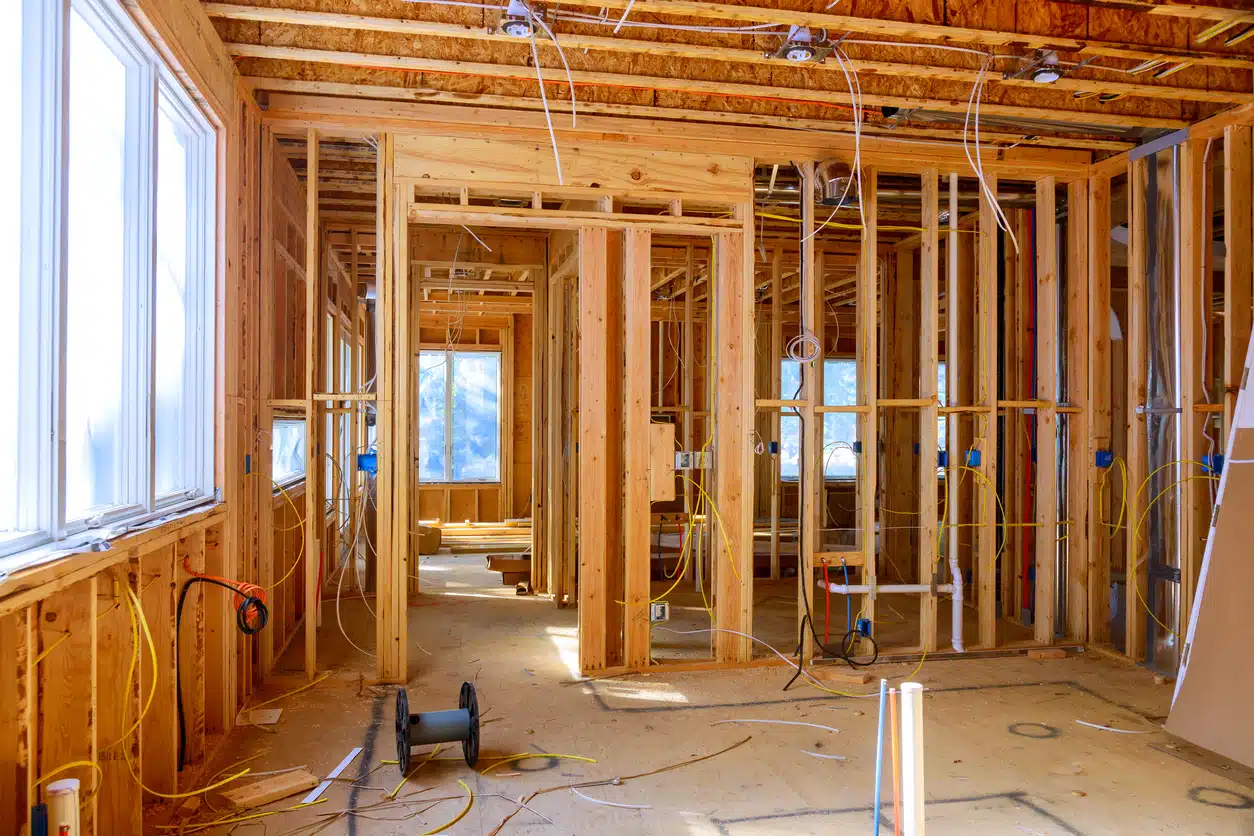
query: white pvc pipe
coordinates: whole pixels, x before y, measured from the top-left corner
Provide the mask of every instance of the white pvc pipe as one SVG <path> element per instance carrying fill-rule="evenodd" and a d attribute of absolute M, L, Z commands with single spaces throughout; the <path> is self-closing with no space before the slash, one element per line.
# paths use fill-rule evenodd
<path fill-rule="evenodd" d="M 57 833 L 61 836 L 81 836 L 80 813 L 80 779 L 69 778 L 55 781 L 48 785 L 46 796 L 48 815 L 49 832 Z"/>
<path fill-rule="evenodd" d="M 829 583 L 826 590 L 834 594 L 846 595 L 867 594 L 917 594 L 930 592 L 933 587 L 929 584 L 878 584 L 874 585 L 862 584 L 839 584 Z M 949 584 L 936 585 L 936 592 L 941 593 L 952 593 L 953 587 Z M 824 588 L 823 581 L 818 581 L 818 587 Z"/>
<path fill-rule="evenodd" d="M 924 799 L 925 782 L 924 777 L 923 730 L 923 686 L 915 682 L 906 682 L 901 685 L 902 779 L 903 813 L 903 836 L 924 836 L 925 828 Z"/>

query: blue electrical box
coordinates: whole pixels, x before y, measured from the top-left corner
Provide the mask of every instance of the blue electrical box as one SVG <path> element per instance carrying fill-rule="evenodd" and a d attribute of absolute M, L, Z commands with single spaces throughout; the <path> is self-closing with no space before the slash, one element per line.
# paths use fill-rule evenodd
<path fill-rule="evenodd" d="M 780 451 L 779 441 L 772 441 L 768 443 L 768 452 L 773 455 L 778 455 Z"/>
<path fill-rule="evenodd" d="M 947 450 L 938 450 L 938 467 L 943 468 L 948 468 L 948 454 Z"/>
<path fill-rule="evenodd" d="M 1217 475 L 1221 473 L 1224 466 L 1225 456 L 1221 454 L 1216 454 L 1212 456 L 1208 455 L 1202 457 L 1203 468 L 1204 472 Z"/>
<path fill-rule="evenodd" d="M 370 453 L 359 453 L 357 456 L 357 467 L 358 471 L 364 472 L 372 474 L 377 474 L 377 453 L 372 452 Z"/>
<path fill-rule="evenodd" d="M 966 451 L 966 466 L 971 467 L 979 467 L 982 460 L 981 451 L 975 448 L 971 448 Z"/>
<path fill-rule="evenodd" d="M 871 620 L 867 618 L 861 618 L 857 620 L 856 628 L 856 632 L 864 637 L 871 637 Z"/>
<path fill-rule="evenodd" d="M 913 444 L 913 452 L 915 455 L 919 454 L 920 450 L 920 446 L 917 442 Z"/>
<path fill-rule="evenodd" d="M 862 454 L 862 445 L 861 441 L 855 440 L 852 445 L 854 454 Z"/>
<path fill-rule="evenodd" d="M 1108 468 L 1112 466 L 1114 457 L 1113 451 L 1107 450 L 1097 450 L 1095 453 L 1095 466 L 1100 469 Z"/>

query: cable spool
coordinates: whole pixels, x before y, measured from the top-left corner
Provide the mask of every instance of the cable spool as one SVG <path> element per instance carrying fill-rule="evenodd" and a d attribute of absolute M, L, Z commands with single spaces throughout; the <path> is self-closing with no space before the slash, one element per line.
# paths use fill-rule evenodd
<path fill-rule="evenodd" d="M 410 768 L 412 746 L 444 743 L 461 742 L 465 761 L 472 768 L 476 765 L 479 754 L 479 711 L 475 688 L 470 682 L 463 682 L 459 696 L 459 708 L 450 710 L 410 714 L 407 693 L 404 688 L 398 689 L 396 703 L 396 737 L 399 766 L 403 775 L 407 775 Z"/>

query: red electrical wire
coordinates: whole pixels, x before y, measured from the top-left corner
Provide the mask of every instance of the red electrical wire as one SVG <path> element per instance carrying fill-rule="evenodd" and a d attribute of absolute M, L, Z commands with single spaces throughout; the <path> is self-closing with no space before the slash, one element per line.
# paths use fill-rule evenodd
<path fill-rule="evenodd" d="M 254 598 L 266 604 L 266 590 L 262 587 L 251 583 L 199 572 L 191 568 L 188 563 L 188 556 L 183 559 L 183 568 L 189 576 L 216 581 L 233 589 L 237 595 L 234 603 L 237 608 L 248 598 Z M 260 615 L 255 607 L 250 607 L 248 611 L 248 619 L 250 626 L 258 627 Z"/>

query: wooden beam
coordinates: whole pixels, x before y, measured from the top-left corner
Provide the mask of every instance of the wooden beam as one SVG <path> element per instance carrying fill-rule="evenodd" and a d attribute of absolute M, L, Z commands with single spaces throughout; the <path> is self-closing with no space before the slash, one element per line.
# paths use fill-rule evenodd
<path fill-rule="evenodd" d="M 801 364 L 802 396 L 807 404 L 799 409 L 802 455 L 798 463 L 804 489 L 799 491 L 798 597 L 797 610 L 800 629 L 800 664 L 809 665 L 814 653 L 813 632 L 806 620 L 812 620 L 812 609 L 807 607 L 806 602 L 815 598 L 813 591 L 815 558 L 823 519 L 818 500 L 822 479 L 822 420 L 815 411 L 822 401 L 821 387 L 817 384 L 815 360 Z M 822 289 L 816 269 L 814 200 L 801 200 L 800 297 L 804 302 L 801 312 L 801 336 L 814 336 L 821 311 L 815 303 L 821 297 Z M 807 161 L 800 164 L 800 195 L 813 195 L 815 163 Z M 817 363 L 822 364 L 821 351 L 816 351 Z"/>
<path fill-rule="evenodd" d="M 1091 465 L 1099 451 L 1113 452 L 1111 392 L 1112 375 L 1111 316 L 1111 188 L 1110 178 L 1095 178 L 1089 181 L 1088 246 L 1088 337 L 1089 345 L 1088 390 L 1089 405 L 1088 416 L 1089 449 L 1086 465 Z M 1089 469 L 1088 563 L 1088 641 L 1102 645 L 1110 640 L 1111 533 L 1106 526 L 1113 524 L 1111 513 L 1114 487 L 1113 464 L 1103 472 L 1094 466 Z M 1072 517 L 1072 531 L 1078 525 L 1076 518 Z"/>
<path fill-rule="evenodd" d="M 1224 130 L 1225 177 L 1224 208 L 1225 275 L 1224 282 L 1224 362 L 1223 366 L 1224 398 L 1224 445 L 1230 438 L 1252 324 L 1251 305 L 1254 295 L 1254 237 L 1252 231 L 1251 202 L 1254 191 L 1254 165 L 1252 161 L 1251 125 L 1233 125 Z"/>
<path fill-rule="evenodd" d="M 244 81 L 256 91 L 438 104 L 474 104 L 485 109 L 504 108 L 543 112 L 544 104 L 538 97 L 462 93 L 425 87 L 404 87 L 380 84 L 358 84 L 323 81 L 249 76 Z M 636 123 L 647 124 L 644 120 L 681 120 L 688 128 L 697 123 L 783 128 L 853 138 L 853 122 L 822 119 L 810 119 L 663 106 L 618 104 L 583 101 L 578 104 L 578 113 L 637 118 Z M 1031 147 L 1080 149 L 1092 151 L 1126 152 L 1137 144 L 1124 140 L 1071 135 L 1055 135 L 989 131 L 982 128 L 981 139 L 996 145 Z M 866 125 L 861 128 L 861 139 L 864 144 L 896 137 L 909 142 L 919 139 L 957 140 L 961 137 L 954 128 Z M 562 102 L 550 101 L 552 111 L 563 112 L 565 107 Z"/>
<path fill-rule="evenodd" d="M 534 82 L 539 74 L 547 82 L 567 84 L 569 78 L 563 69 L 536 68 L 519 65 L 461 61 L 372 53 L 251 44 L 232 42 L 226 46 L 235 57 L 264 59 L 411 72 L 430 72 Z M 801 87 L 792 87 L 595 71 L 571 70 L 570 80 L 579 86 L 630 87 L 696 94 L 830 105 L 847 102 L 848 94 Z M 990 117 L 1041 119 L 1113 128 L 1142 127 L 1175 129 L 1184 125 L 1181 120 L 1103 112 L 984 104 L 981 111 Z M 863 93 L 860 98 L 865 106 L 917 108 L 959 114 L 966 114 L 967 101 L 910 96 Z"/>
<path fill-rule="evenodd" d="M 714 453 L 714 493 L 718 516 L 711 552 L 717 627 L 751 635 L 753 627 L 753 447 L 751 441 L 755 412 L 753 402 L 753 297 L 752 293 L 753 247 L 753 203 L 739 205 L 737 215 L 745 226 L 741 233 L 724 233 L 716 240 L 716 257 L 714 305 L 715 348 Z M 749 662 L 752 657 L 752 645 L 748 638 L 721 632 L 714 636 L 715 660 L 719 662 Z"/>
<path fill-rule="evenodd" d="M 1205 404 L 1207 380 L 1204 346 L 1212 320 L 1212 276 L 1205 265 L 1213 234 L 1213 215 L 1206 213 L 1207 164 L 1205 142 L 1187 140 L 1180 148 L 1179 187 L 1180 237 L 1178 242 L 1180 265 L 1178 308 L 1179 342 L 1180 416 L 1177 423 L 1182 463 L 1180 478 L 1202 472 L 1190 462 L 1200 462 L 1208 452 L 1204 435 L 1212 414 L 1198 412 L 1195 406 Z M 1213 483 L 1203 479 L 1194 479 L 1180 484 L 1182 501 L 1178 507 L 1178 543 L 1180 590 L 1177 625 L 1173 627 L 1185 643 L 1211 515 L 1210 489 Z"/>
<path fill-rule="evenodd" d="M 1036 526 L 1034 603 L 1032 608 L 1035 639 L 1039 644 L 1052 644 L 1055 632 L 1055 609 L 1058 579 L 1056 570 L 1058 549 L 1057 484 L 1057 417 L 1053 403 L 1057 392 L 1058 322 L 1058 286 L 1056 196 L 1056 180 L 1048 177 L 1037 181 L 1035 254 L 1036 258 L 1036 397 L 1052 405 L 1036 407 L 1035 522 Z"/>
<path fill-rule="evenodd" d="M 770 346 L 768 360 L 771 398 L 781 399 L 783 347 L 782 320 L 782 250 L 777 246 L 771 252 L 771 303 Z M 770 456 L 768 467 L 770 478 L 770 580 L 779 580 L 781 576 L 780 548 L 779 535 L 781 492 L 781 456 L 777 453 Z M 778 410 L 771 410 L 768 422 L 770 440 L 779 442 L 781 434 L 781 418 Z"/>
<path fill-rule="evenodd" d="M 588 226 L 579 232 L 580 267 L 579 272 L 580 373 L 579 378 L 579 504 L 578 551 L 579 556 L 578 605 L 580 669 L 584 674 L 607 668 L 607 608 L 614 605 L 609 600 L 605 558 L 609 533 L 607 514 L 614 492 L 610 480 L 606 418 L 608 389 L 606 375 L 596 370 L 606 368 L 609 307 L 607 285 L 608 228 Z"/>
<path fill-rule="evenodd" d="M 518 39 L 497 29 L 482 29 L 454 23 L 281 8 L 268 8 L 221 3 L 205 3 L 206 11 L 213 17 L 266 23 L 391 33 L 428 38 L 468 40 L 517 45 Z M 576 32 L 561 32 L 561 44 L 565 49 L 646 55 L 709 62 L 713 64 L 732 63 L 779 66 L 781 60 L 761 50 L 590 35 Z M 1152 98 L 1227 103 L 1242 103 L 1254 101 L 1252 94 L 1233 91 L 1196 89 L 1157 84 L 1104 81 L 1064 76 L 1051 85 L 1052 89 L 1082 92 L 1117 94 Z M 873 76 L 901 77 L 958 82 L 970 85 L 979 80 L 980 72 L 972 68 L 871 60 L 859 55 L 856 47 L 852 47 L 859 72 Z M 994 74 L 989 83 L 1039 90 L 1040 86 L 1029 78 L 1004 78 Z M 802 64 L 804 70 L 817 74 L 841 71 L 837 61 Z M 535 42 L 540 49 L 553 50 L 557 43 L 544 37 Z"/>
<path fill-rule="evenodd" d="M 631 229 L 625 233 L 623 283 L 625 323 L 625 367 L 623 371 L 624 405 L 624 459 L 625 481 L 623 500 L 626 585 L 625 637 L 625 665 L 634 669 L 646 669 L 650 662 L 650 627 L 649 612 L 651 563 L 649 477 L 650 447 L 650 406 L 649 373 L 651 366 L 649 295 L 651 233 L 646 229 Z"/>
<path fill-rule="evenodd" d="M 1067 184 L 1067 263 L 1065 283 L 1067 321 L 1065 327 L 1067 374 L 1065 393 L 1068 404 L 1079 411 L 1067 415 L 1067 526 L 1058 526 L 1058 537 L 1065 537 L 1067 561 L 1066 634 L 1073 641 L 1086 641 L 1088 628 L 1089 536 L 1087 523 L 1089 516 L 1089 474 L 1093 472 L 1093 456 L 1089 444 L 1088 350 L 1091 339 L 1089 329 L 1088 261 L 1089 209 L 1088 194 L 1089 180 L 1078 180 Z"/>
<path fill-rule="evenodd" d="M 867 410 L 857 417 L 858 435 L 862 449 L 858 459 L 860 489 L 857 526 L 864 562 L 863 581 L 873 586 L 877 581 L 877 525 L 876 504 L 879 454 L 878 373 L 879 320 L 878 279 L 879 274 L 877 172 L 873 167 L 863 167 L 859 184 L 863 225 L 860 236 L 860 251 L 857 272 L 857 322 L 856 345 L 858 404 Z M 862 607 L 865 615 L 874 624 L 876 616 L 876 600 L 874 595 L 864 595 Z"/>
<path fill-rule="evenodd" d="M 996 419 L 992 414 L 976 415 L 976 430 L 973 447 L 980 451 L 981 463 L 976 470 L 982 477 L 975 488 L 976 504 L 975 517 L 980 523 L 976 530 L 975 566 L 980 647 L 988 648 L 996 647 L 996 611 L 997 507 L 995 489 L 997 479 L 996 440 Z M 999 232 L 993 206 L 985 193 L 981 192 L 979 208 L 979 229 L 976 272 L 977 292 L 975 320 L 977 359 L 975 400 L 979 406 L 992 407 L 996 402 L 997 370 L 996 348 L 997 344 L 997 260 Z M 995 195 L 998 180 L 989 177 L 987 188 Z M 966 454 L 960 450 L 950 450 L 950 456 L 962 461 Z"/>
<path fill-rule="evenodd" d="M 406 347 L 396 323 L 407 306 L 397 287 L 403 283 L 406 260 L 397 258 L 406 242 L 405 211 L 394 177 L 394 135 L 385 132 L 379 135 L 377 169 L 379 182 L 377 218 L 379 314 L 376 327 L 379 350 L 375 359 L 379 385 L 376 402 L 379 467 L 377 482 L 377 537 L 376 586 L 378 591 L 376 617 L 376 670 L 379 681 L 403 683 L 407 675 L 407 624 L 406 620 L 407 572 L 404 554 L 409 540 L 407 520 L 396 499 L 409 478 L 409 469 L 403 465 L 399 401 L 402 396 L 399 376 L 404 373 Z"/>
<path fill-rule="evenodd" d="M 1127 410 L 1127 502 L 1126 513 L 1125 654 L 1135 661 L 1144 659 L 1145 625 L 1143 610 L 1147 587 L 1147 568 L 1141 565 L 1144 559 L 1144 539 L 1138 536 L 1135 522 L 1140 519 L 1145 498 L 1139 490 L 1147 474 L 1146 417 L 1141 410 L 1147 403 L 1146 264 L 1146 203 L 1148 159 L 1143 158 L 1130 162 L 1128 173 L 1128 297 L 1125 336 L 1128 375 Z"/>
<path fill-rule="evenodd" d="M 923 229 L 918 259 L 919 292 L 918 393 L 921 400 L 931 400 L 931 405 L 920 408 L 918 416 L 919 457 L 917 466 L 918 520 L 918 582 L 927 584 L 935 574 L 948 580 L 945 572 L 938 567 L 937 519 L 938 509 L 937 451 L 938 447 L 938 377 L 939 341 L 938 334 L 939 222 L 938 218 L 939 204 L 938 172 L 933 169 L 923 174 L 921 180 L 921 225 Z M 927 652 L 937 649 L 937 600 L 934 594 L 920 596 L 920 647 Z"/>
<path fill-rule="evenodd" d="M 314 394 L 321 388 L 319 359 L 326 353 L 319 338 L 321 331 L 322 273 L 319 268 L 320 238 L 317 176 L 319 139 L 316 131 L 311 129 L 306 132 L 306 160 L 310 178 L 306 185 L 305 269 L 305 396 L 306 434 L 305 480 L 304 653 L 304 666 L 307 677 L 312 680 L 317 672 L 317 629 L 319 618 L 318 581 L 320 576 L 324 510 L 321 496 L 319 475 L 324 469 L 320 441 L 322 437 L 321 403 L 314 399 Z"/>

